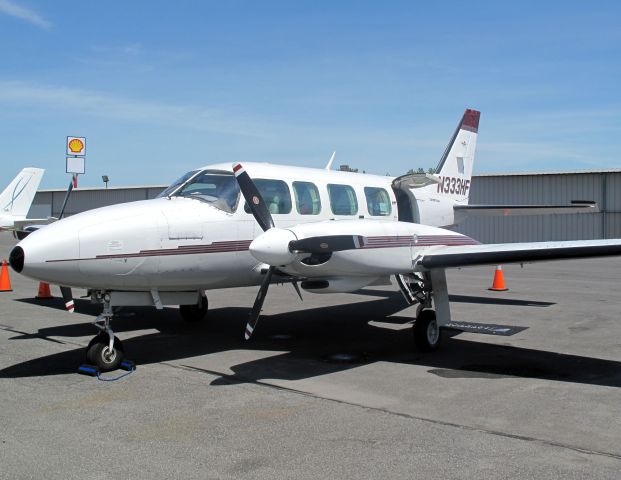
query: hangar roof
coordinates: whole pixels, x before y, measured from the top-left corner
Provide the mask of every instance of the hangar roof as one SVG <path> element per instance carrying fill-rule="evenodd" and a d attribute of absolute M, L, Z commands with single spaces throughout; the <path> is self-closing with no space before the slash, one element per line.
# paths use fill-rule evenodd
<path fill-rule="evenodd" d="M 490 177 L 513 176 L 525 176 L 548 175 L 558 175 L 581 174 L 590 174 L 613 173 L 621 173 L 621 168 L 613 168 L 609 169 L 594 169 L 574 170 L 529 172 L 512 172 L 490 173 L 474 173 L 473 177 Z"/>

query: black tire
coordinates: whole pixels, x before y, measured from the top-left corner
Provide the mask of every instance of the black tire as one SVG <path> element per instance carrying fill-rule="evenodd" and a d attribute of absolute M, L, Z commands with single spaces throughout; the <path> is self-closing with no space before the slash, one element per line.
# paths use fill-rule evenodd
<path fill-rule="evenodd" d="M 189 322 L 198 322 L 204 319 L 208 310 L 208 301 L 206 296 L 202 296 L 200 304 L 186 305 L 179 305 L 179 311 L 181 316 L 184 321 Z"/>
<path fill-rule="evenodd" d="M 86 355 L 86 360 L 88 364 L 96 366 L 103 372 L 115 370 L 118 368 L 124 357 L 124 348 L 122 343 L 115 335 L 112 354 L 109 351 L 109 337 L 106 333 L 101 333 L 92 339 L 87 348 Z"/>
<path fill-rule="evenodd" d="M 435 310 L 427 309 L 421 311 L 416 320 L 413 329 L 414 341 L 416 349 L 423 352 L 431 352 L 436 350 L 439 348 L 441 340 L 441 330 L 437 325 Z"/>

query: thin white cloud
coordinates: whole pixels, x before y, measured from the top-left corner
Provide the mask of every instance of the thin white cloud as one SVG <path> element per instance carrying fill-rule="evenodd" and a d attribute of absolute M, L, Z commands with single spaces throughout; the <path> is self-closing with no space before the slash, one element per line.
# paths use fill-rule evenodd
<path fill-rule="evenodd" d="M 0 0 L 0 13 L 2 13 L 28 22 L 38 27 L 46 29 L 51 28 L 51 23 L 34 11 L 19 5 L 10 0 Z"/>
<path fill-rule="evenodd" d="M 77 115 L 82 115 L 128 121 L 134 121 L 162 125 L 171 127 L 257 137 L 269 137 L 272 128 L 260 119 L 254 119 L 242 113 L 236 114 L 196 105 L 167 103 L 143 100 L 106 93 L 74 88 L 32 84 L 14 81 L 0 81 L 0 103 L 7 105 L 29 106 L 35 109 L 53 109 L 73 112 Z"/>

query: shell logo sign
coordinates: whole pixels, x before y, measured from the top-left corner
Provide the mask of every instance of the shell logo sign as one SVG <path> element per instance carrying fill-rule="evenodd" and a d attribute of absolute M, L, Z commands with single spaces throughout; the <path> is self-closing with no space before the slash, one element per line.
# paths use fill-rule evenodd
<path fill-rule="evenodd" d="M 76 156 L 85 156 L 85 151 L 86 141 L 85 137 L 67 137 L 67 142 L 66 146 L 67 150 L 67 155 Z"/>
<path fill-rule="evenodd" d="M 68 146 L 72 153 L 79 153 L 84 149 L 84 145 L 82 141 L 78 139 L 74 139 L 69 142 Z"/>

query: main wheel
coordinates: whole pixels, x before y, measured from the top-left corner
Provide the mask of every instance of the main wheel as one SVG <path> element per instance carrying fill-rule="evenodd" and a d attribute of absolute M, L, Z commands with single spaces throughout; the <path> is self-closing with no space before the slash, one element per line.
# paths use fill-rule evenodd
<path fill-rule="evenodd" d="M 199 304 L 187 305 L 180 305 L 179 308 L 180 314 L 183 320 L 187 322 L 196 322 L 200 321 L 204 319 L 208 309 L 208 302 L 207 297 L 203 295 L 200 300 Z"/>
<path fill-rule="evenodd" d="M 115 370 L 118 368 L 124 357 L 124 349 L 121 341 L 115 336 L 112 350 L 109 347 L 109 337 L 106 333 L 101 333 L 92 339 L 87 348 L 86 355 L 86 360 L 89 364 L 97 366 L 102 371 L 108 371 Z"/>
<path fill-rule="evenodd" d="M 417 349 L 424 352 L 429 352 L 437 350 L 440 344 L 441 338 L 441 332 L 437 323 L 435 311 L 430 309 L 426 309 L 421 311 L 417 317 L 413 328 L 414 342 Z"/>

